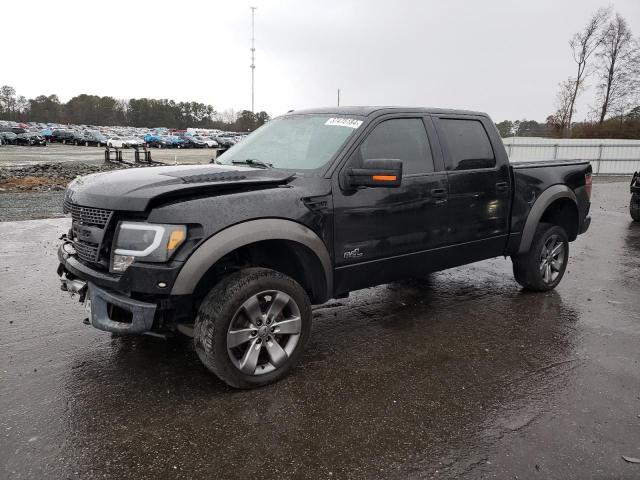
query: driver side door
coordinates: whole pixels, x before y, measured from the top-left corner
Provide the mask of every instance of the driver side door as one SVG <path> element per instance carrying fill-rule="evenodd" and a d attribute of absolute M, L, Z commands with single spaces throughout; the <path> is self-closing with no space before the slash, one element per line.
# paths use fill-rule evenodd
<path fill-rule="evenodd" d="M 335 291 L 341 293 L 428 272 L 433 262 L 424 253 L 447 244 L 447 178 L 438 144 L 431 141 L 436 135 L 429 116 L 405 116 L 383 117 L 373 124 L 338 175 L 334 176 L 334 211 Z M 344 178 L 350 168 L 358 168 L 366 159 L 400 159 L 403 164 L 402 181 L 400 187 L 378 187 L 350 188 Z"/>

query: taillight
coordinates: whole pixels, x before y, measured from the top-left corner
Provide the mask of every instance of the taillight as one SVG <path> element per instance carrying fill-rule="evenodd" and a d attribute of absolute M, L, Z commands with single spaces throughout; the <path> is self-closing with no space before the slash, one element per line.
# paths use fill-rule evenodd
<path fill-rule="evenodd" d="M 587 173 L 586 175 L 585 173 L 585 189 L 589 199 L 591 198 L 592 190 L 592 177 L 591 173 Z"/>

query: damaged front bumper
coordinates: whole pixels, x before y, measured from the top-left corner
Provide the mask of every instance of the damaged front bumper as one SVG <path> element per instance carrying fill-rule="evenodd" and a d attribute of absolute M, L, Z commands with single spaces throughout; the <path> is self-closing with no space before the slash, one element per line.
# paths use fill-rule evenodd
<path fill-rule="evenodd" d="M 61 289 L 80 296 L 80 301 L 85 303 L 88 312 L 91 325 L 101 330 L 122 334 L 142 334 L 152 330 L 158 304 L 139 301 L 126 296 L 115 293 L 99 287 L 92 283 L 77 279 L 69 279 L 64 271 L 60 274 Z"/>

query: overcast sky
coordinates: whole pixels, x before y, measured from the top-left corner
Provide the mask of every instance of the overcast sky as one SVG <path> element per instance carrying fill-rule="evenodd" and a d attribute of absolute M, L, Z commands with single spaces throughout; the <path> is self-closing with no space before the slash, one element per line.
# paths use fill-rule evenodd
<path fill-rule="evenodd" d="M 13 17 L 5 7 L 0 34 L 0 43 L 5 46 L 0 72 L 0 84 L 9 84 L 26 97 L 55 93 L 64 101 L 81 92 L 125 98 L 147 97 L 197 101 L 211 104 L 218 109 L 250 109 L 250 4 L 256 7 L 256 108 L 277 115 L 295 108 L 336 105 L 336 89 L 341 88 L 341 105 L 410 105 L 475 109 L 489 112 L 496 120 L 525 118 L 543 121 L 552 110 L 558 82 L 575 72 L 567 42 L 597 8 L 607 4 L 606 0 L 432 0 L 354 1 L 348 0 L 152 1 L 32 1 L 15 6 L 21 14 Z M 640 0 L 616 0 L 610 4 L 628 20 L 635 35 L 640 34 Z M 584 118 L 593 102 L 593 88 L 583 94 L 576 117 Z"/>

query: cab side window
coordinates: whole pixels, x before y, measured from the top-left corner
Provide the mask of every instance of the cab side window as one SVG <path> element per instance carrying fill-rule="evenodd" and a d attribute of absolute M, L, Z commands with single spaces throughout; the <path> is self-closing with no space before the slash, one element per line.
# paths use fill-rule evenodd
<path fill-rule="evenodd" d="M 373 131 L 369 134 L 360 147 L 360 160 L 375 159 L 400 159 L 403 163 L 403 175 L 430 173 L 434 171 L 434 165 L 430 147 L 423 121 L 417 118 L 403 118 L 386 120 L 375 127 Z"/>
<path fill-rule="evenodd" d="M 450 170 L 463 170 L 483 168 L 493 168 L 496 163 L 495 156 L 488 136 L 481 122 L 477 120 L 453 119 L 439 119 L 440 129 L 443 134 L 449 154 L 447 168 Z"/>

